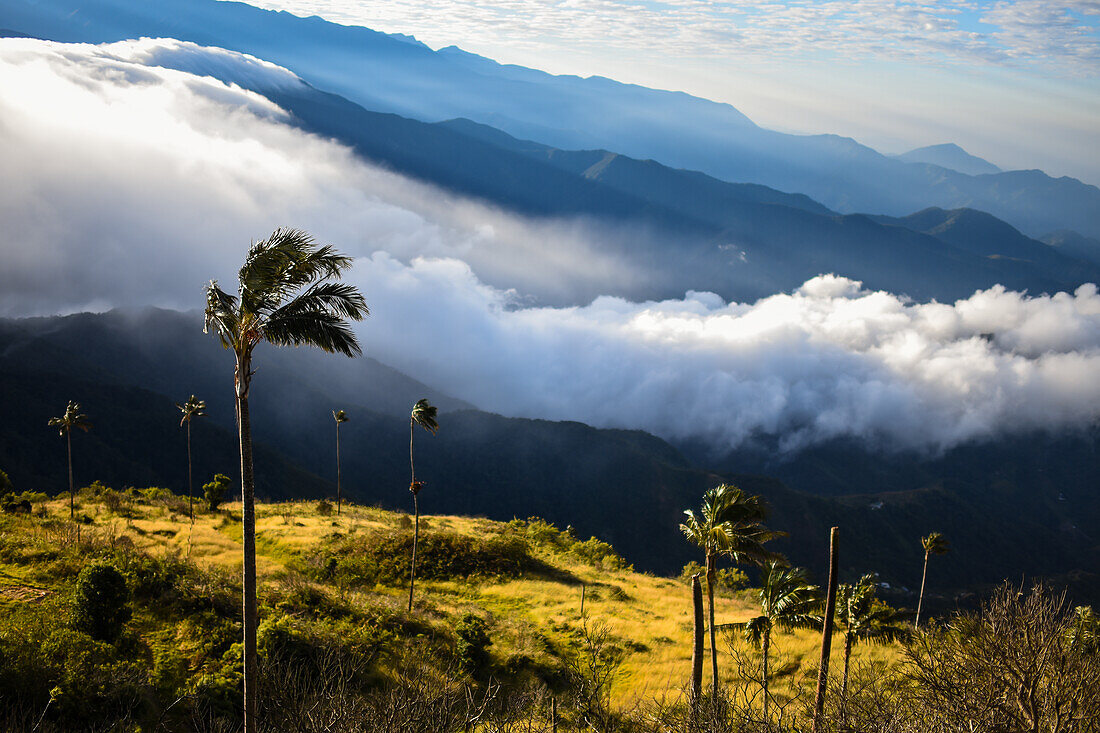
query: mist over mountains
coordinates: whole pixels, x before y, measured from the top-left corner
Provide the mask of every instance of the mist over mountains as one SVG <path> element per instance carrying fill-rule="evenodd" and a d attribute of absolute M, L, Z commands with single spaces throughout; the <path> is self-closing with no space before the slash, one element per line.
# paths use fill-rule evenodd
<path fill-rule="evenodd" d="M 995 215 L 1034 237 L 1065 227 L 1092 237 L 1100 236 L 1100 189 L 1066 177 L 1054 179 L 1037 170 L 971 175 L 927 162 L 909 163 L 885 156 L 851 139 L 832 135 L 790 135 L 760 128 L 733 107 L 674 92 L 657 91 L 600 78 L 559 77 L 520 67 L 506 66 L 452 47 L 436 52 L 403 36 L 394 36 L 229 2 L 171 0 L 159 3 L 58 0 L 16 0 L 0 10 L 0 25 L 39 37 L 65 41 L 102 42 L 161 35 L 246 52 L 288 68 L 318 88 L 334 92 L 373 111 L 392 112 L 428 122 L 464 117 L 562 149 L 600 148 L 677 167 L 701 171 L 727 181 L 760 183 L 786 191 L 804 193 L 840 213 L 864 212 L 900 216 L 931 206 L 948 209 L 973 207 Z"/>
<path fill-rule="evenodd" d="M 646 567 L 671 572 L 688 557 L 669 519 L 726 477 L 768 497 L 798 562 L 817 564 L 807 543 L 840 518 L 875 552 L 847 568 L 854 574 L 917 558 L 914 538 L 937 522 L 975 556 L 943 577 L 960 586 L 1020 572 L 1053 574 L 1097 569 L 1097 425 L 1100 420 L 1100 189 L 1035 171 L 1002 171 L 947 144 L 893 158 L 835 136 L 793 136 L 760 129 L 729 105 L 597 79 L 555 77 L 396 37 L 231 3 L 14 2 L 0 8 L 0 27 L 66 42 L 0 39 L 0 152 L 9 181 L 1 191 L 0 366 L 5 376 L 0 464 L 22 483 L 50 486 L 50 432 L 33 427 L 67 398 L 86 402 L 106 417 L 87 456 L 89 475 L 112 481 L 174 482 L 169 428 L 141 433 L 145 414 L 171 423 L 172 403 L 194 392 L 212 405 L 201 470 L 223 470 L 233 455 L 226 355 L 198 331 L 194 314 L 136 310 L 149 305 L 192 312 L 211 277 L 230 288 L 248 242 L 281 225 L 299 226 L 357 259 L 348 281 L 362 289 L 374 315 L 358 329 L 368 361 L 268 350 L 258 357 L 256 435 L 264 449 L 261 491 L 275 497 L 329 492 L 329 409 L 353 409 L 351 473 L 374 477 L 352 489 L 360 499 L 400 507 L 408 406 L 422 396 L 440 405 L 448 424 L 423 466 L 446 489 L 439 511 L 545 516 L 601 536 Z"/>

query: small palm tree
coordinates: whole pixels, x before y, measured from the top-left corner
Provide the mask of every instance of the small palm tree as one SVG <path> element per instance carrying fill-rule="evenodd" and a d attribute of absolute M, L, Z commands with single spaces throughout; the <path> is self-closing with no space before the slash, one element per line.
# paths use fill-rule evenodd
<path fill-rule="evenodd" d="M 949 548 L 948 542 L 942 534 L 938 532 L 932 532 L 921 540 L 922 546 L 925 552 L 921 586 L 914 626 L 919 628 L 927 572 L 928 562 L 931 555 L 942 555 L 947 553 Z"/>
<path fill-rule="evenodd" d="M 416 480 L 414 458 L 414 429 L 418 425 L 433 435 L 438 431 L 437 414 L 437 408 L 429 403 L 427 399 L 422 398 L 416 402 L 412 409 L 410 417 L 410 458 L 411 480 L 409 489 L 414 498 L 414 510 L 415 520 L 410 575 L 410 581 L 408 611 L 412 612 L 419 527 L 419 516 L 418 495 L 424 484 Z"/>
<path fill-rule="evenodd" d="M 801 568 L 791 568 L 776 560 L 770 560 L 763 565 L 758 594 L 761 605 L 761 614 L 745 622 L 730 624 L 730 628 L 741 630 L 748 641 L 759 646 L 762 651 L 762 681 L 764 696 L 764 715 L 766 720 L 769 701 L 768 669 L 771 633 L 775 627 L 786 629 L 820 627 L 823 619 L 820 614 L 820 589 L 809 582 L 807 571 Z"/>
<path fill-rule="evenodd" d="M 875 597 L 877 583 L 875 574 L 864 575 L 856 584 L 842 584 L 838 587 L 836 605 L 836 622 L 845 632 L 845 642 L 842 689 L 841 696 L 845 700 L 848 683 L 850 655 L 853 645 L 860 640 L 893 641 L 908 637 L 909 631 L 902 623 L 903 613 L 877 601 Z"/>
<path fill-rule="evenodd" d="M 349 420 L 344 410 L 337 410 L 332 412 L 336 425 L 336 446 L 337 468 L 337 514 L 339 515 L 341 511 L 341 476 L 340 453 L 340 424 Z"/>
<path fill-rule="evenodd" d="M 724 484 L 706 491 L 699 514 L 691 510 L 684 511 L 685 519 L 680 528 L 688 540 L 699 546 L 704 551 L 707 586 L 712 676 L 712 699 L 716 701 L 718 692 L 718 670 L 714 612 L 714 593 L 717 580 L 717 561 L 720 554 L 728 555 L 737 563 L 748 561 L 760 563 L 774 556 L 763 548 L 763 543 L 783 534 L 767 530 L 762 523 L 768 512 L 760 497 L 747 495 L 735 486 Z"/>
<path fill-rule="evenodd" d="M 175 403 L 182 414 L 180 424 L 182 428 L 186 423 L 187 431 L 188 481 L 189 513 L 191 521 L 194 522 L 193 501 L 192 459 L 191 444 L 191 423 L 193 419 L 206 416 L 205 409 L 206 405 L 204 401 L 198 399 L 192 394 L 186 403 Z"/>
<path fill-rule="evenodd" d="M 362 352 L 347 320 L 361 320 L 369 312 L 361 293 L 352 286 L 336 282 L 351 264 L 351 258 L 338 254 L 332 247 L 317 245 L 309 235 L 299 230 L 279 228 L 266 239 L 252 245 L 238 274 L 238 294 L 234 296 L 220 289 L 215 280 L 206 287 L 205 333 L 213 331 L 225 349 L 233 350 L 236 362 L 234 380 L 241 462 L 244 571 L 243 575 L 244 733 L 255 733 L 258 678 L 256 635 L 257 628 L 254 481 L 249 402 L 254 348 L 263 341 L 278 346 L 310 345 L 351 357 Z"/>
<path fill-rule="evenodd" d="M 75 519 L 75 491 L 72 466 L 71 433 L 74 428 L 87 432 L 92 426 L 88 420 L 88 416 L 80 413 L 80 405 L 70 400 L 64 413 L 61 417 L 50 418 L 47 426 L 59 428 L 59 435 L 66 436 L 68 453 L 68 473 L 70 500 L 70 519 Z"/>

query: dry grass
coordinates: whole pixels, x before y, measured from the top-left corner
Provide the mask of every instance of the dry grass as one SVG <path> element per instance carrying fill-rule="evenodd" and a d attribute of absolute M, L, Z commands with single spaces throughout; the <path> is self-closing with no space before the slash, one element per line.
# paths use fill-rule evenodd
<path fill-rule="evenodd" d="M 612 691 L 615 704 L 626 707 L 641 699 L 680 694 L 690 668 L 691 605 L 689 588 L 680 581 L 624 570 L 599 570 L 570 557 L 542 552 L 541 558 L 579 579 L 585 588 L 585 611 L 591 620 L 603 622 L 629 651 Z M 543 579 L 515 579 L 499 581 L 426 581 L 418 583 L 418 603 L 438 614 L 478 613 L 492 619 L 493 655 L 500 661 L 520 653 L 536 660 L 546 656 L 545 639 L 564 644 L 580 623 L 582 585 Z M 235 571 L 241 567 L 240 503 L 227 503 L 215 514 L 197 508 L 194 524 L 161 501 L 133 502 L 128 516 L 113 515 L 104 505 L 82 496 L 78 513 L 93 517 L 92 531 L 128 537 L 135 547 L 150 553 L 177 552 L 206 567 L 218 566 Z M 286 576 L 294 559 L 304 557 L 325 537 L 398 529 L 403 515 L 369 507 L 345 505 L 340 516 L 319 514 L 315 502 L 258 503 L 258 569 L 261 583 L 274 583 Z M 813 631 L 778 633 L 773 640 L 774 691 L 778 695 L 789 694 L 792 681 L 816 668 L 821 635 Z M 430 528 L 475 535 L 501 531 L 500 524 L 477 518 L 429 515 L 424 518 Z M 746 593 L 716 598 L 716 621 L 719 625 L 749 619 L 756 611 Z M 758 665 L 759 653 L 738 639 L 719 635 L 720 668 L 727 684 L 736 681 L 731 645 Z M 852 661 L 894 661 L 899 653 L 895 646 L 857 645 Z M 0 564 L 0 585 L 21 585 L 21 569 Z M 68 519 L 67 499 L 47 502 L 48 515 Z M 834 638 L 833 664 L 839 669 L 843 652 L 843 638 Z M 403 590 L 379 588 L 369 593 L 388 596 L 396 602 Z"/>

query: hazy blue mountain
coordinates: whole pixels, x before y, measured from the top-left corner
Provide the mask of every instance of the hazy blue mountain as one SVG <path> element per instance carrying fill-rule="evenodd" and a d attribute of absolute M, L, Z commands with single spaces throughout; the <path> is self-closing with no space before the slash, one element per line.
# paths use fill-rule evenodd
<path fill-rule="evenodd" d="M 946 143 L 918 148 L 897 156 L 898 160 L 911 163 L 925 163 L 935 165 L 967 175 L 980 175 L 1001 173 L 1002 169 L 979 157 L 970 154 L 954 143 Z"/>
<path fill-rule="evenodd" d="M 1037 437 L 957 449 L 942 457 L 879 454 L 855 445 L 824 446 L 781 461 L 758 447 L 725 458 L 714 472 L 658 438 L 640 431 L 600 430 L 580 423 L 508 418 L 470 409 L 368 359 L 349 360 L 306 350 L 264 349 L 257 356 L 252 404 L 259 494 L 269 498 L 332 496 L 334 489 L 334 431 L 331 408 L 345 408 L 352 420 L 341 427 L 344 488 L 354 500 L 408 510 L 408 410 L 415 397 L 428 396 L 446 406 L 439 433 L 418 443 L 417 474 L 428 482 L 420 506 L 428 513 L 460 513 L 502 519 L 538 515 L 610 541 L 640 568 L 670 574 L 696 555 L 677 530 L 681 510 L 695 506 L 705 488 L 729 480 L 765 497 L 772 507 L 771 525 L 791 533 L 776 546 L 794 561 L 823 573 L 828 527 L 840 524 L 843 534 L 842 570 L 847 579 L 875 569 L 893 584 L 917 585 L 920 565 L 919 537 L 935 528 L 951 538 L 954 553 L 937 575 L 936 588 L 956 590 L 1023 574 L 1097 573 L 1100 545 L 1095 534 L 1100 508 L 1092 480 L 1100 466 L 1100 435 Z M 95 423 L 92 432 L 74 437 L 74 466 L 80 485 L 98 478 L 115 487 L 156 485 L 185 490 L 185 446 L 175 403 L 193 392 L 208 401 L 210 417 L 194 424 L 197 475 L 238 474 L 231 387 L 232 359 L 202 329 L 199 315 L 151 309 L 138 312 L 0 321 L 0 466 L 20 489 L 62 490 L 65 486 L 64 443 L 45 423 L 71 399 L 78 400 Z M 350 381 L 356 392 L 318 370 L 322 360 Z"/>
<path fill-rule="evenodd" d="M 372 110 L 393 112 L 430 122 L 463 117 L 562 149 L 597 148 L 704 172 L 727 181 L 760 183 L 784 191 L 801 192 L 839 212 L 863 211 L 898 216 L 932 206 L 949 209 L 968 207 L 987 211 L 1032 236 L 1067 227 L 1093 237 L 1100 236 L 1100 189 L 1068 177 L 1054 179 L 1037 170 L 969 175 L 926 163 L 909 163 L 883 155 L 848 138 L 832 135 L 791 135 L 759 128 L 734 108 L 676 92 L 654 90 L 595 77 L 552 76 L 539 71 L 505 65 L 453 48 L 435 51 L 411 39 L 233 3 L 208 0 L 10 0 L 0 8 L 0 25 L 37 36 L 59 40 L 100 42 L 145 36 L 164 36 L 243 51 L 290 68 L 315 86 L 335 92 Z"/>
<path fill-rule="evenodd" d="M 606 243 L 608 253 L 629 257 L 651 279 L 617 295 L 636 298 L 678 297 L 688 289 L 715 291 L 727 299 L 750 299 L 793 288 L 822 272 L 833 272 L 864 281 L 870 287 L 905 293 L 916 298 L 955 299 L 998 283 L 1035 292 L 1070 289 L 1087 280 L 1100 280 L 1100 268 L 1086 264 L 1053 272 L 1013 259 L 997 259 L 969 250 L 942 237 L 875 221 L 862 215 L 839 216 L 806 197 L 749 184 L 730 184 L 700 173 L 676 169 L 604 151 L 564 151 L 516 139 L 500 131 L 465 121 L 432 124 L 367 110 L 344 98 L 303 85 L 255 89 L 291 112 L 304 129 L 343 141 L 364 158 L 463 194 L 479 198 L 523 214 L 591 217 L 619 226 L 628 225 L 646 233 L 624 244 Z M 599 286 L 580 299 L 602 294 Z"/>
<path fill-rule="evenodd" d="M 1046 234 L 1039 239 L 1045 243 L 1068 256 L 1100 265 L 1100 239 L 1085 237 L 1078 233 L 1070 230 L 1060 230 Z"/>
<path fill-rule="evenodd" d="M 925 233 L 979 256 L 1003 262 L 1006 268 L 1018 267 L 1020 271 L 1041 272 L 1053 279 L 1068 282 L 1096 281 L 1097 273 L 1094 263 L 1078 256 L 1070 249 L 1058 248 L 1026 236 L 1010 225 L 986 213 L 970 209 L 945 210 L 937 208 L 929 208 L 906 217 L 873 217 L 881 223 L 890 224 Z"/>

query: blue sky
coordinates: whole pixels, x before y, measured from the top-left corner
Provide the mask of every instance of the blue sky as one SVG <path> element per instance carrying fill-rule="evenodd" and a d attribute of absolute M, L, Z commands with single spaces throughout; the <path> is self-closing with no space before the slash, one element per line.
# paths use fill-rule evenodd
<path fill-rule="evenodd" d="M 782 2 L 666 0 L 253 0 L 254 4 L 415 37 L 434 48 L 452 45 L 501 61 L 562 73 L 606 76 L 623 81 L 688 92 L 732 104 L 763 126 L 787 131 L 849 135 L 890 154 L 950 140 L 1004 168 L 1042 168 L 1053 175 L 1071 175 L 1100 186 L 1100 0 L 1053 2 L 1030 0 L 911 2 L 900 0 L 789 0 Z"/>

